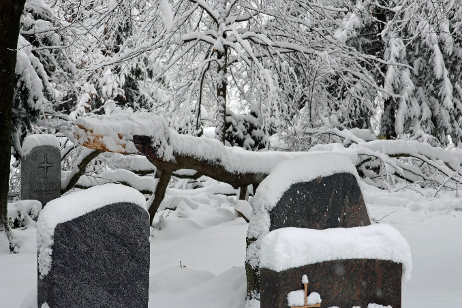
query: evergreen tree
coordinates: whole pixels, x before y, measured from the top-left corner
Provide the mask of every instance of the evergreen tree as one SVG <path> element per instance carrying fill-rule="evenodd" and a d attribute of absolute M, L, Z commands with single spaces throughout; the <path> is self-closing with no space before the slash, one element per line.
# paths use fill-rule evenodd
<path fill-rule="evenodd" d="M 379 1 L 359 1 L 344 23 L 343 37 L 350 45 L 363 52 L 383 59 L 379 66 L 368 66 L 383 89 L 381 93 L 377 93 L 376 99 L 383 101 L 383 107 L 380 128 L 380 135 L 387 139 L 411 135 L 418 137 L 428 135 L 435 137 L 443 144 L 449 144 L 449 135 L 454 143 L 462 146 L 462 110 L 460 85 L 461 81 L 461 34 L 462 6 L 454 0 L 426 0 L 410 1 L 383 0 Z"/>
<path fill-rule="evenodd" d="M 12 143 L 15 150 L 14 154 L 19 157 L 22 140 L 33 128 L 33 124 L 40 118 L 45 120 L 58 112 L 66 112 L 69 97 L 75 95 L 74 80 L 75 66 L 70 62 L 65 49 L 66 42 L 59 32 L 60 26 L 51 8 L 45 3 L 39 0 L 26 2 L 21 20 L 21 27 L 18 44 L 13 112 Z"/>

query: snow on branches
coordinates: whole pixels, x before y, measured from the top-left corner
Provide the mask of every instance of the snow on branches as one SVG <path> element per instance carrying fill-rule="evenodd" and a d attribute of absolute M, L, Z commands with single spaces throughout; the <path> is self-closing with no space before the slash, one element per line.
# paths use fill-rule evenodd
<path fill-rule="evenodd" d="M 181 169 L 194 169 L 200 173 L 230 184 L 237 188 L 252 184 L 257 185 L 265 178 L 276 164 L 285 159 L 292 159 L 299 156 L 317 152 L 336 152 L 346 155 L 356 167 L 360 176 L 370 183 L 383 188 L 396 187 L 399 182 L 412 183 L 439 188 L 457 189 L 457 185 L 462 184 L 462 152 L 457 150 L 447 150 L 416 141 L 408 140 L 379 140 L 365 141 L 371 136 L 359 130 L 347 131 L 331 130 L 324 132 L 335 137 L 330 141 L 344 142 L 345 146 L 339 143 L 319 144 L 313 147 L 307 152 L 277 152 L 273 151 L 253 152 L 234 147 L 225 147 L 216 140 L 179 134 L 170 129 L 162 118 L 151 114 L 143 113 L 137 114 L 120 113 L 99 118 L 81 118 L 76 121 L 77 127 L 74 132 L 80 144 L 89 148 L 113 152 L 143 154 L 158 168 L 172 172 Z"/>

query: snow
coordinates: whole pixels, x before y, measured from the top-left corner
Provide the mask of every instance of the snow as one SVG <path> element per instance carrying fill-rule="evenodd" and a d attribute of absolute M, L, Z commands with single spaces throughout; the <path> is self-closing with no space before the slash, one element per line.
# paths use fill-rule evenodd
<path fill-rule="evenodd" d="M 288 305 L 289 307 L 296 306 L 303 306 L 305 303 L 305 294 L 304 290 L 298 290 L 296 291 L 292 291 L 288 293 L 287 297 Z"/>
<path fill-rule="evenodd" d="M 245 281 L 245 273 L 242 267 L 234 267 L 217 276 L 207 271 L 175 267 L 150 277 L 150 281 L 151 285 L 150 290 L 150 307 L 185 307 L 192 308 L 215 307 L 244 307 L 246 286 L 242 281 Z"/>
<path fill-rule="evenodd" d="M 176 195 L 167 193 L 169 197 L 167 205 L 180 199 L 191 207 L 187 218 L 178 217 L 176 211 L 162 210 L 155 217 L 163 215 L 165 224 L 170 226 L 156 231 L 150 239 L 151 245 L 151 257 L 150 280 L 151 286 L 160 286 L 162 278 L 166 284 L 165 288 L 152 287 L 149 293 L 150 300 L 149 307 L 194 308 L 260 308 L 258 299 L 245 303 L 246 281 L 244 266 L 246 245 L 245 241 L 248 224 L 241 218 L 222 217 L 215 220 L 213 225 L 202 224 L 209 215 L 219 209 L 233 212 L 234 198 L 221 195 L 214 195 L 203 189 L 199 194 L 189 193 L 175 199 Z M 440 197 L 428 199 L 416 192 L 411 191 L 387 192 L 361 182 L 361 188 L 371 219 L 394 226 L 405 237 L 412 249 L 413 263 L 412 279 L 402 285 L 402 306 L 412 308 L 434 307 L 457 308 L 462 307 L 462 248 L 460 238 L 462 231 L 462 199 L 455 196 L 455 192 L 441 192 Z M 34 294 L 37 283 L 36 227 L 29 225 L 26 229 L 17 231 L 24 234 L 25 240 L 17 254 L 0 254 L 0 288 L 1 308 L 19 307 L 26 298 L 33 299 L 21 308 L 35 308 Z M 198 228 L 193 230 L 174 227 L 187 220 L 196 224 Z M 206 188 L 214 186 L 216 181 L 203 182 Z M 176 236 L 171 239 L 166 235 L 174 230 Z M 180 260 L 187 268 L 180 269 L 179 264 Z M 435 193 L 429 190 L 431 196 Z"/>
<path fill-rule="evenodd" d="M 5 232 L 0 232 L 0 255 L 5 254 L 9 254 L 10 251 L 9 246 L 9 241 Z"/>
<path fill-rule="evenodd" d="M 173 22 L 174 14 L 172 10 L 172 7 L 168 1 L 169 0 L 160 0 L 159 5 L 159 9 L 161 18 L 164 24 L 167 31 L 171 30 L 173 26 L 174 20 Z"/>
<path fill-rule="evenodd" d="M 156 179 L 152 176 L 139 176 L 129 170 L 119 169 L 117 170 L 107 170 L 101 173 L 90 176 L 84 176 L 80 178 L 77 184 L 84 187 L 89 187 L 101 184 L 112 183 L 112 182 L 125 183 L 129 184 L 132 187 L 140 191 L 145 191 L 154 192 L 158 183 L 158 179 Z"/>
<path fill-rule="evenodd" d="M 26 308 L 37 307 L 37 287 L 34 287 L 27 295 L 24 299 L 19 307 L 20 308 Z"/>
<path fill-rule="evenodd" d="M 25 138 L 24 141 L 22 148 L 22 156 L 24 157 L 28 155 L 31 151 L 34 148 L 40 146 L 50 146 L 55 147 L 59 150 L 60 150 L 60 146 L 58 140 L 54 135 L 50 134 L 36 134 L 34 135 L 30 135 Z"/>
<path fill-rule="evenodd" d="M 282 228 L 268 233 L 262 240 L 260 256 L 260 267 L 270 269 L 278 272 L 310 264 L 326 261 L 353 259 L 371 259 L 388 260 L 403 264 L 403 280 L 408 281 L 411 277 L 412 264 L 410 246 L 402 235 L 392 226 L 384 224 L 377 224 L 367 226 L 348 228 L 334 228 L 323 230 L 296 228 Z"/>
<path fill-rule="evenodd" d="M 152 114 L 146 113 L 131 114 L 127 112 L 116 112 L 108 116 L 104 117 L 105 121 L 102 121 L 97 118 L 92 118 L 88 117 L 79 119 L 75 121 L 75 133 L 80 136 L 79 142 L 81 143 L 92 137 L 87 136 L 86 132 L 77 126 L 82 126 L 90 130 L 95 134 L 99 134 L 103 135 L 102 140 L 109 150 L 115 152 L 120 152 L 137 153 L 136 149 L 130 140 L 135 135 L 153 136 L 153 144 L 157 151 L 157 155 L 167 160 L 172 160 L 172 148 L 169 144 L 169 140 L 171 132 L 165 121 L 158 116 Z M 125 139 L 119 140 L 119 134 L 123 135 Z"/>
<path fill-rule="evenodd" d="M 33 51 L 33 46 L 26 39 L 23 35 L 19 35 L 18 39 L 15 71 L 19 78 L 18 85 L 22 84 L 27 90 L 30 95 L 25 99 L 28 101 L 22 101 L 21 104 L 28 105 L 29 108 L 35 111 L 42 111 L 46 100 L 44 93 L 44 89 L 51 89 L 47 74 L 41 60 L 36 55 Z"/>
<path fill-rule="evenodd" d="M 238 200 L 235 205 L 235 210 L 243 215 L 246 219 L 250 221 L 251 218 L 252 208 L 248 201 L 242 200 Z"/>
<path fill-rule="evenodd" d="M 42 208 L 41 202 L 37 200 L 20 200 L 9 204 L 7 209 L 8 215 L 13 221 L 16 220 L 21 221 L 22 224 L 27 225 L 31 225 L 36 226 L 36 219 L 38 215 Z"/>
<path fill-rule="evenodd" d="M 203 130 L 203 136 L 204 136 L 210 139 L 214 139 L 216 138 L 216 134 L 215 133 L 216 127 L 205 127 Z"/>
<path fill-rule="evenodd" d="M 128 202 L 133 203 L 146 210 L 146 204 L 144 196 L 136 190 L 120 184 L 106 184 L 82 191 L 78 191 L 51 201 L 47 205 L 40 214 L 37 223 L 37 230 L 38 270 L 41 278 L 47 275 L 51 267 L 51 260 L 54 230 L 58 224 L 74 219 L 92 211 L 111 204 L 123 202 Z"/>
<path fill-rule="evenodd" d="M 111 165 L 116 169 L 125 169 L 134 172 L 150 172 L 155 173 L 156 167 L 148 160 L 146 156 L 136 155 L 125 155 L 114 153 L 106 153 L 102 154 L 107 156 L 111 155 Z"/>
<path fill-rule="evenodd" d="M 353 163 L 357 165 L 367 157 L 371 156 L 377 158 L 386 163 L 385 166 L 389 172 L 407 176 L 414 181 L 434 181 L 440 185 L 444 185 L 455 189 L 458 187 L 453 183 L 445 183 L 443 178 L 434 176 L 430 179 L 418 168 L 408 165 L 402 164 L 399 160 L 391 159 L 389 156 L 397 155 L 403 157 L 409 156 L 414 157 L 437 169 L 444 175 L 453 178 L 458 172 L 460 175 L 460 167 L 462 164 L 462 151 L 454 150 L 449 150 L 436 147 L 416 141 L 396 140 L 376 140 L 365 143 L 353 144 L 347 148 L 340 144 L 319 144 L 310 149 L 310 153 L 323 152 L 329 152 L 340 153 L 348 156 Z"/>
<path fill-rule="evenodd" d="M 287 297 L 288 305 L 289 307 L 296 306 L 303 306 L 305 303 L 305 294 L 304 290 L 298 290 L 296 291 L 289 292 L 289 293 Z M 321 303 L 321 296 L 316 292 L 311 292 L 307 297 L 307 304 L 310 305 Z"/>
<path fill-rule="evenodd" d="M 175 175 L 182 176 L 194 176 L 197 172 L 196 170 L 192 169 L 179 169 L 174 172 Z"/>
<path fill-rule="evenodd" d="M 307 298 L 307 303 L 308 305 L 312 305 L 316 304 L 321 303 L 321 296 L 316 292 L 311 292 Z"/>

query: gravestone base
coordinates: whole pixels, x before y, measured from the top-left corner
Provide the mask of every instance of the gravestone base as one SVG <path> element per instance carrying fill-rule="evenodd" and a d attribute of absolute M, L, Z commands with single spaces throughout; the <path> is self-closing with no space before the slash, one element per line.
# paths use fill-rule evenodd
<path fill-rule="evenodd" d="M 401 292 L 402 264 L 384 260 L 360 259 L 350 259 L 321 262 L 279 272 L 263 268 L 260 269 L 261 280 L 260 289 L 261 295 L 260 300 L 262 308 L 288 308 L 287 294 L 292 291 L 303 289 L 301 282 L 302 275 L 307 274 L 309 281 L 308 292 L 318 292 L 322 298 L 321 307 L 337 306 L 341 308 L 350 308 L 354 306 L 367 307 L 369 303 L 373 303 L 396 308 L 401 308 Z"/>

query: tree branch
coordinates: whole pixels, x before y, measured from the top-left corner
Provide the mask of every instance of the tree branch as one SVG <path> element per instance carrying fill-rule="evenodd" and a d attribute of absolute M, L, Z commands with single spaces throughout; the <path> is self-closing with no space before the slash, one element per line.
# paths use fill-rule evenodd
<path fill-rule="evenodd" d="M 61 190 L 61 194 L 63 194 L 67 192 L 74 187 L 74 186 L 78 181 L 81 176 L 85 173 L 86 166 L 95 158 L 102 152 L 98 150 L 95 150 L 91 151 L 85 151 L 81 153 L 82 157 L 79 158 L 79 162 L 74 168 L 71 172 L 71 173 L 63 182 L 63 186 Z"/>

